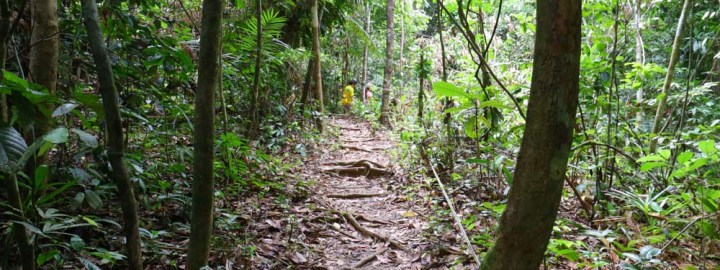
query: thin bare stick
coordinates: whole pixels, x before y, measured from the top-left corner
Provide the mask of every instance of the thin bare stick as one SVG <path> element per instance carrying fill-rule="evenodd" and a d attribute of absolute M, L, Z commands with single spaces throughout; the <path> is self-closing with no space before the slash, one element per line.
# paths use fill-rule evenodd
<path fill-rule="evenodd" d="M 353 269 L 356 269 L 361 267 L 374 260 L 377 256 L 381 255 L 387 251 L 388 249 L 389 248 L 385 247 L 380 250 L 362 259 L 352 266 Z"/>
<path fill-rule="evenodd" d="M 458 215 L 457 214 L 454 208 L 454 204 L 448 195 L 444 186 L 444 185 L 438 176 L 434 167 L 431 163 L 430 166 L 437 181 L 445 199 L 452 213 L 454 219 L 458 228 L 461 232 L 461 234 L 465 241 L 468 246 L 469 251 L 480 269 L 481 262 L 478 256 L 475 251 L 471 241 L 470 241 Z"/>

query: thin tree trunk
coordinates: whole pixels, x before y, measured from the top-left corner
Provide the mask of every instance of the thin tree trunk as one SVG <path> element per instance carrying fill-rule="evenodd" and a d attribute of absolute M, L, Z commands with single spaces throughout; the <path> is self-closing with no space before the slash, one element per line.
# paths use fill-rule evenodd
<path fill-rule="evenodd" d="M 405 5 L 404 0 L 400 0 L 400 31 L 400 45 L 399 43 L 400 49 L 399 53 L 400 61 L 399 59 L 400 66 L 399 64 L 400 82 L 400 86 L 399 90 L 395 92 L 394 97 L 398 101 L 404 92 L 405 82 L 405 69 L 406 59 L 404 58 L 405 42 L 406 42 L 405 37 Z"/>
<path fill-rule="evenodd" d="M 219 75 L 221 64 L 221 45 L 223 0 L 204 0 L 202 9 L 201 40 L 199 53 L 197 90 L 195 98 L 195 111 L 194 144 L 193 167 L 194 176 L 192 187 L 191 229 L 186 268 L 188 270 L 197 270 L 206 265 L 208 260 L 213 225 L 214 177 L 213 165 L 214 153 L 215 116 L 214 111 L 215 96 L 221 79 Z"/>
<path fill-rule="evenodd" d="M 319 0 L 312 0 L 312 9 L 311 13 L 312 19 L 312 29 L 313 49 L 314 65 L 313 63 L 314 70 L 313 68 L 315 83 L 315 96 L 318 103 L 318 111 L 321 115 L 316 118 L 316 123 L 319 131 L 323 132 L 322 115 L 324 113 L 323 94 L 323 90 L 321 70 L 320 47 L 320 38 L 319 40 L 320 31 L 319 27 L 320 25 L 318 15 L 319 4 Z"/>
<path fill-rule="evenodd" d="M 446 55 L 445 44 L 443 34 L 444 28 L 444 24 L 442 18 L 441 1 L 437 0 L 437 5 L 438 25 L 439 39 L 441 50 L 442 77 L 442 81 L 445 82 L 447 81 L 447 70 Z M 446 126 L 448 132 L 448 136 L 450 136 L 452 130 L 450 125 L 451 117 L 451 113 L 446 113 L 444 118 L 444 122 Z M 452 105 L 452 101 L 449 97 L 445 97 L 445 110 L 449 109 Z"/>
<path fill-rule="evenodd" d="M 349 57 L 350 41 L 347 37 L 344 42 L 343 60 L 342 77 L 342 82 L 340 87 L 342 87 L 347 84 L 349 83 Z M 332 91 L 335 92 L 337 91 Z"/>
<path fill-rule="evenodd" d="M 258 111 L 259 95 L 260 75 L 261 71 L 262 51 L 262 0 L 257 0 L 257 12 L 256 16 L 257 30 L 257 35 L 256 37 L 257 43 L 255 65 L 253 85 L 251 96 L 251 121 L 255 127 L 259 125 L 258 121 L 259 121 Z"/>
<path fill-rule="evenodd" d="M 418 123 L 423 124 L 423 120 L 424 114 L 423 116 L 424 108 L 424 94 L 425 80 L 425 76 L 424 71 L 426 67 L 424 66 L 425 62 L 425 59 L 424 46 L 421 46 L 420 65 L 419 83 L 418 94 Z"/>
<path fill-rule="evenodd" d="M 118 92 L 116 88 L 111 62 L 106 47 L 100 25 L 98 11 L 95 0 L 82 0 L 82 12 L 87 30 L 91 50 L 98 75 L 99 88 L 101 93 L 107 126 L 107 154 L 112 170 L 112 176 L 117 187 L 119 200 L 122 210 L 128 262 L 128 269 L 143 270 L 143 262 L 141 244 L 139 233 L 139 222 L 137 206 L 132 185 L 124 159 L 123 127 L 118 102 Z"/>
<path fill-rule="evenodd" d="M 366 42 L 363 51 L 362 74 L 362 84 L 361 86 L 363 90 L 363 94 L 362 96 L 363 102 L 367 103 L 367 96 L 365 92 L 365 87 L 368 83 L 367 78 L 368 65 L 369 47 Z M 371 23 L 370 25 L 371 13 L 371 9 L 372 7 L 370 1 L 367 1 L 366 6 L 366 11 L 364 23 L 364 28 L 367 34 L 370 35 L 370 31 Z"/>
<path fill-rule="evenodd" d="M 393 52 L 394 30 L 394 18 L 395 0 L 387 0 L 386 9 L 387 23 L 386 46 L 386 58 L 384 72 L 384 79 L 381 104 L 381 112 L 379 122 L 386 127 L 390 127 L 389 111 L 390 93 L 392 85 L 393 73 Z"/>
<path fill-rule="evenodd" d="M 302 92 L 300 102 L 301 103 L 300 107 L 300 111 L 301 115 L 304 113 L 307 101 L 312 98 L 311 86 L 312 78 L 312 74 L 314 73 L 314 69 L 313 58 L 311 57 L 308 61 Z"/>
<path fill-rule="evenodd" d="M 29 59 L 29 70 L 31 81 L 45 87 L 51 95 L 56 95 L 56 89 L 58 62 L 58 36 L 59 34 L 57 0 L 35 0 L 32 6 L 32 25 L 31 44 L 35 44 L 30 48 Z M 32 137 L 35 139 L 42 137 L 49 129 L 51 119 L 43 113 L 36 109 L 35 116 L 35 123 Z M 30 160 L 26 167 L 29 176 L 34 179 L 35 168 L 40 165 L 47 164 L 47 155 L 45 154 Z"/>
<path fill-rule="evenodd" d="M 642 0 L 636 0 L 634 11 L 635 36 L 636 44 L 635 43 L 636 54 L 635 61 L 643 65 L 645 64 L 645 60 L 644 43 L 642 38 L 640 26 L 641 18 L 641 10 Z M 644 117 L 644 111 L 640 108 L 638 108 L 636 114 L 636 130 L 640 131 Z M 644 90 L 641 86 L 636 93 L 636 104 L 641 105 L 644 101 Z"/>
<path fill-rule="evenodd" d="M 35 258 L 35 252 L 26 228 L 22 225 L 18 224 L 13 225 L 13 230 L 15 234 L 15 238 L 19 248 L 19 255 L 22 266 L 22 269 L 27 270 L 27 269 L 32 270 L 36 269 Z M 24 222 L 26 221 L 23 209 L 22 201 L 17 181 L 17 175 L 14 173 L 4 175 L 7 183 L 8 193 L 8 203 L 14 208 L 19 211 L 16 213 L 17 221 Z"/>
<path fill-rule="evenodd" d="M 682 40 L 682 35 L 686 17 L 692 0 L 685 0 L 678 23 L 673 43 L 671 55 L 669 62 L 667 71 L 662 90 L 662 97 L 659 102 L 656 113 L 651 132 L 654 137 L 660 130 L 661 125 L 662 127 L 661 121 L 665 112 L 667 101 L 673 78 L 675 66 L 679 58 L 680 44 Z M 651 139 L 650 144 L 650 151 L 654 150 L 657 142 L 655 139 Z"/>
<path fill-rule="evenodd" d="M 5 66 L 5 62 L 7 50 L 7 41 L 9 40 L 11 27 L 10 20 L 12 14 L 10 10 L 10 6 L 11 2 L 8 0 L 0 0 L 0 79 L 5 80 L 4 74 Z M 9 123 L 9 111 L 6 94 L 0 94 L 0 117 L 3 123 Z"/>
<path fill-rule="evenodd" d="M 487 253 L 482 269 L 538 269 L 550 238 L 562 194 L 570 147 L 572 142 L 578 100 L 581 33 L 581 1 L 573 0 L 537 0 L 537 26 L 534 54 L 534 63 L 528 109 L 528 116 L 507 205 L 500 222 L 497 240 L 494 247 Z"/>

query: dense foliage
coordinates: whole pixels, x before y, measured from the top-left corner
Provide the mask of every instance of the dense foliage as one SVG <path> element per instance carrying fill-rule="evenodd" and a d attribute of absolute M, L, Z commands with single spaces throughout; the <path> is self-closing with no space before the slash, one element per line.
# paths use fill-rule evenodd
<path fill-rule="evenodd" d="M 720 11 L 716 0 L 683 1 L 661 0 L 613 1 L 583 0 L 579 106 L 563 199 L 546 255 L 546 268 L 705 269 L 719 266 L 720 231 Z M 360 80 L 352 113 L 381 129 L 379 123 L 387 33 L 385 1 L 319 0 L 322 101 L 316 99 L 311 24 L 311 1 L 232 1 L 224 6 L 222 25 L 221 83 L 213 105 L 215 117 L 214 163 L 215 189 L 214 229 L 210 266 L 221 270 L 236 264 L 251 267 L 262 237 L 250 229 L 270 212 L 286 210 L 308 198 L 314 181 L 299 173 L 332 131 L 317 132 L 318 123 L 341 111 L 341 90 L 351 79 Z M 439 190 L 433 170 L 446 185 L 478 256 L 492 247 L 498 220 L 504 209 L 523 133 L 533 65 L 533 45 L 537 12 L 534 2 L 511 0 L 395 0 L 394 72 L 389 103 L 391 132 L 400 145 L 393 152 L 396 165 L 420 184 L 407 186 L 405 191 Z M 98 84 L 99 79 L 79 1 L 58 1 L 59 33 L 45 38 L 59 40 L 58 63 L 46 63 L 57 70 L 56 92 L 41 84 L 29 72 L 34 24 L 32 1 L 0 1 L 1 70 L 2 120 L 0 131 L 0 171 L 4 184 L 0 191 L 0 269 L 21 264 L 23 251 L 35 250 L 31 260 L 41 268 L 85 267 L 91 269 L 127 269 L 122 211 L 112 176 L 110 136 Z M 137 201 L 145 266 L 182 267 L 190 231 L 193 142 L 202 10 L 202 1 L 109 0 L 98 3 L 99 17 L 118 92 L 124 131 L 125 157 Z M 431 241 L 444 241 L 447 234 L 456 232 L 446 200 L 441 195 L 425 198 L 434 211 L 424 237 Z M 367 103 L 362 102 L 366 84 L 374 95 Z M 462 265 L 474 263 L 469 255 L 452 263 Z"/>

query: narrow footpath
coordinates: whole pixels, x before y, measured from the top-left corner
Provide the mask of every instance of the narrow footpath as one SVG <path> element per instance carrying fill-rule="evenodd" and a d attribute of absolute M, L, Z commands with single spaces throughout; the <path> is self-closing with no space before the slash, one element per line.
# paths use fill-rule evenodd
<path fill-rule="evenodd" d="M 427 222 L 420 213 L 427 211 L 420 205 L 415 205 L 423 201 L 405 197 L 403 193 L 403 180 L 396 164 L 392 162 L 389 151 L 396 146 L 387 134 L 381 130 L 373 133 L 369 123 L 349 116 L 335 116 L 328 121 L 330 129 L 339 131 L 338 135 L 311 165 L 306 173 L 319 178 L 313 190 L 314 198 L 319 207 L 334 214 L 338 219 L 328 221 L 327 232 L 320 235 L 313 246 L 320 256 L 316 262 L 315 267 L 330 269 L 423 269 L 421 256 L 428 244 L 423 242 L 421 233 Z"/>

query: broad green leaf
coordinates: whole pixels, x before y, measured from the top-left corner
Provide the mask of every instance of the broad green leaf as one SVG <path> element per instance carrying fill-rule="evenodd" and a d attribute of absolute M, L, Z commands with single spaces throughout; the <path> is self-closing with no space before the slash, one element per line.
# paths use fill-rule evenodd
<path fill-rule="evenodd" d="M 714 225 L 713 224 L 703 220 L 697 222 L 698 226 L 704 235 L 705 235 L 713 239 L 717 239 L 718 237 L 718 233 Z"/>
<path fill-rule="evenodd" d="M 80 140 L 87 146 L 94 149 L 98 147 L 98 142 L 95 136 L 82 130 L 77 129 L 72 127 L 71 131 L 79 136 Z"/>
<path fill-rule="evenodd" d="M 668 165 L 664 162 L 647 162 L 642 164 L 640 170 L 643 172 L 645 172 L 653 169 L 659 167 L 665 166 Z"/>
<path fill-rule="evenodd" d="M 478 107 L 479 108 L 491 107 L 500 109 L 504 109 L 509 108 L 503 104 L 500 100 L 488 100 L 490 101 L 485 101 L 480 103 Z"/>
<path fill-rule="evenodd" d="M 51 131 L 47 134 L 44 136 L 44 140 L 50 142 L 54 144 L 58 144 L 67 142 L 68 136 L 68 129 L 64 127 L 60 127 Z"/>
<path fill-rule="evenodd" d="M 665 159 L 658 155 L 650 155 L 648 156 L 642 157 L 637 160 L 637 162 L 642 162 L 659 161 L 665 161 Z"/>
<path fill-rule="evenodd" d="M 66 103 L 58 107 L 53 111 L 52 116 L 53 118 L 57 117 L 62 116 L 70 112 L 79 105 L 75 103 Z"/>
<path fill-rule="evenodd" d="M 434 91 L 436 95 L 440 96 L 451 97 L 462 97 L 469 98 L 468 94 L 463 91 L 463 90 L 452 84 L 447 82 L 443 82 L 441 81 L 433 84 L 433 91 Z"/>
<path fill-rule="evenodd" d="M 711 155 L 717 152 L 717 148 L 715 146 L 715 141 L 713 140 L 707 140 L 698 143 L 698 147 L 703 153 L 707 155 Z"/>
<path fill-rule="evenodd" d="M 556 254 L 566 258 L 572 261 L 576 261 L 580 258 L 578 253 L 574 250 L 570 249 L 566 249 L 562 250 L 559 250 Z"/>
<path fill-rule="evenodd" d="M 10 165 L 10 162 L 17 163 L 21 158 L 28 148 L 21 134 L 15 129 L 11 127 L 2 127 L 0 130 L 0 166 Z"/>
<path fill-rule="evenodd" d="M 469 159 L 468 159 L 464 162 L 471 164 L 484 164 L 488 163 L 488 160 L 484 159 L 475 158 L 471 158 Z"/>
<path fill-rule="evenodd" d="M 85 198 L 91 208 L 96 209 L 102 207 L 102 201 L 98 194 L 95 192 L 91 190 L 86 190 L 85 193 Z"/>
<path fill-rule="evenodd" d="M 46 252 L 44 252 L 38 255 L 36 261 L 38 266 L 42 266 L 47 262 L 53 259 L 55 256 L 60 254 L 60 252 L 56 249 L 51 250 Z"/>
<path fill-rule="evenodd" d="M 694 154 L 693 152 L 685 151 L 684 150 L 677 158 L 677 162 L 680 164 L 684 164 L 689 161 L 693 158 Z"/>
<path fill-rule="evenodd" d="M 662 150 L 658 151 L 658 154 L 665 160 L 669 160 L 671 155 L 671 151 L 669 150 Z"/>

